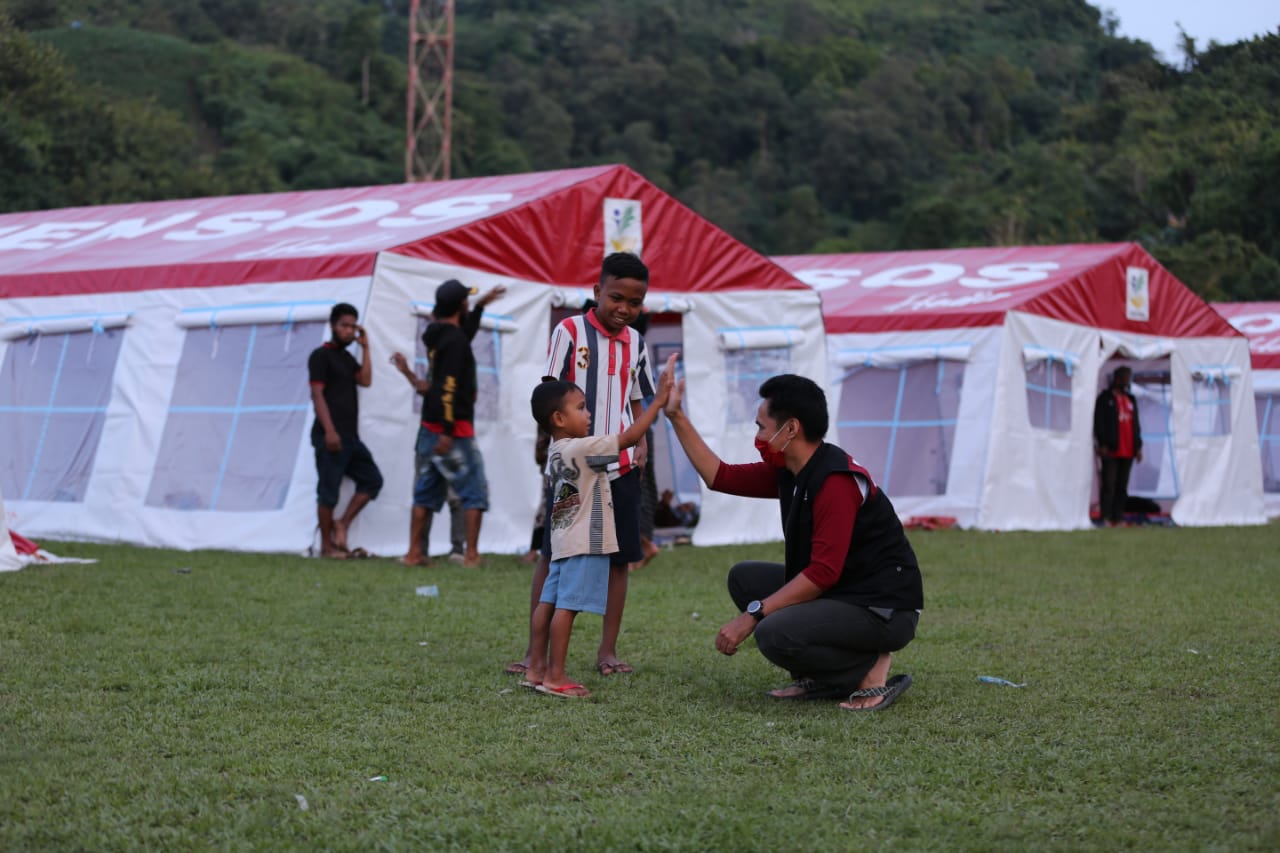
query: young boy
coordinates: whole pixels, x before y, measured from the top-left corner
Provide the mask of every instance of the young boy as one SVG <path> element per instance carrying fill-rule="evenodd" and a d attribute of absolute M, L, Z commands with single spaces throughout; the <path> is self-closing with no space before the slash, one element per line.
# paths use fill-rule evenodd
<path fill-rule="evenodd" d="M 605 615 L 611 578 L 610 555 L 619 549 L 613 517 L 614 508 L 608 470 L 622 452 L 638 443 L 656 419 L 670 392 L 676 356 L 671 356 L 662 375 L 654 403 L 620 434 L 590 436 L 592 419 L 584 392 L 570 381 L 546 380 L 533 391 L 531 409 L 536 422 L 553 438 L 548 453 L 547 473 L 551 483 L 550 523 L 546 532 L 551 543 L 552 561 L 530 621 L 531 655 L 524 685 L 553 696 L 585 698 L 591 695 L 585 687 L 565 676 L 565 666 L 573 620 L 581 610 Z"/>
<path fill-rule="evenodd" d="M 594 291 L 596 305 L 587 313 L 566 318 L 553 330 L 543 377 L 571 382 L 586 390 L 588 410 L 592 413 L 591 432 L 597 435 L 620 434 L 639 416 L 643 399 L 654 393 L 643 336 L 629 326 L 640 316 L 648 286 L 649 270 L 636 255 L 621 252 L 608 255 L 603 262 L 600 279 Z M 647 448 L 642 440 L 635 450 L 623 450 L 609 472 L 613 499 L 618 551 L 611 556 L 608 597 L 596 667 L 599 673 L 606 676 L 633 671 L 630 665 L 618 659 L 616 647 L 627 593 L 629 565 L 644 560 L 640 531 L 641 479 L 638 467 Z M 550 552 L 544 537 L 544 547 L 532 577 L 530 609 L 536 608 L 549 567 Z M 510 664 L 505 671 L 511 675 L 527 672 L 532 647 L 521 661 Z"/>

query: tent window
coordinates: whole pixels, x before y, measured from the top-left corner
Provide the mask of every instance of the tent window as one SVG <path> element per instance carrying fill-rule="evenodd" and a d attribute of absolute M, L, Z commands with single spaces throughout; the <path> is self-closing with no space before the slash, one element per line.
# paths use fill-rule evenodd
<path fill-rule="evenodd" d="M 1264 491 L 1268 493 L 1280 493 L 1280 393 L 1268 393 L 1255 395 L 1262 466 Z"/>
<path fill-rule="evenodd" d="M 501 334 L 506 327 L 501 324 L 482 324 L 472 341 L 472 351 L 476 361 L 477 377 L 477 399 L 475 405 L 475 423 L 498 421 L 499 415 L 500 374 L 502 341 Z M 418 316 L 414 364 L 414 370 L 419 379 L 428 379 L 430 368 L 426 349 L 422 337 L 430 321 L 428 317 Z M 422 413 L 423 396 L 414 394 L 414 415 Z"/>
<path fill-rule="evenodd" d="M 1135 365 L 1132 379 L 1131 390 L 1137 400 L 1143 445 L 1143 460 L 1134 464 L 1128 492 L 1132 495 L 1158 499 L 1172 500 L 1179 496 L 1178 474 L 1173 453 L 1172 414 L 1172 398 L 1169 372 L 1165 369 L 1147 370 Z"/>
<path fill-rule="evenodd" d="M 283 507 L 311 409 L 306 364 L 311 351 L 324 340 L 326 322 L 270 323 L 188 329 L 146 504 L 182 510 L 210 510 L 234 512 L 273 510 Z"/>
<path fill-rule="evenodd" d="M 774 375 L 790 372 L 790 347 L 778 347 L 776 348 L 736 350 L 725 352 L 729 423 L 750 423 L 755 420 L 760 402 L 759 387 L 767 379 Z"/>
<path fill-rule="evenodd" d="M 940 358 L 883 367 L 869 366 L 853 367 L 844 375 L 837 426 L 841 445 L 871 471 L 886 492 L 896 497 L 945 494 L 966 362 Z"/>
<path fill-rule="evenodd" d="M 1192 435 L 1197 436 L 1221 436 L 1230 434 L 1230 407 L 1231 401 L 1229 379 L 1212 374 L 1202 375 L 1193 375 L 1193 394 Z"/>
<path fill-rule="evenodd" d="M 0 492 L 14 500 L 82 502 L 92 472 L 109 402 L 114 372 L 125 329 L 99 329 L 34 335 L 10 340 L 0 372 L 0 431 L 5 447 L 0 456 Z"/>
<path fill-rule="evenodd" d="M 1030 423 L 1033 428 L 1054 431 L 1069 432 L 1071 427 L 1072 378 L 1073 372 L 1072 365 L 1069 361 L 1049 356 L 1026 363 L 1026 398 Z"/>
<path fill-rule="evenodd" d="M 717 330 L 720 348 L 725 354 L 725 366 L 728 399 L 727 416 L 729 423 L 754 421 L 760 401 L 759 387 L 769 377 L 790 371 L 792 347 L 803 342 L 805 338 L 803 331 L 795 327 L 745 327 L 741 328 L 722 328 Z"/>

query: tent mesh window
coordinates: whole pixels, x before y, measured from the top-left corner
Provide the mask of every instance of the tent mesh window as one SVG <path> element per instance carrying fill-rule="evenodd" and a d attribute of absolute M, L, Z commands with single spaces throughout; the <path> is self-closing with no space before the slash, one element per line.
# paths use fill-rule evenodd
<path fill-rule="evenodd" d="M 1231 401 L 1229 381 L 1224 378 L 1210 375 L 1205 377 L 1193 377 L 1193 394 L 1192 435 L 1197 436 L 1221 436 L 1230 434 L 1230 407 Z"/>
<path fill-rule="evenodd" d="M 475 406 L 475 419 L 477 423 L 497 421 L 500 409 L 500 399 L 501 331 L 496 328 L 488 329 L 481 327 L 472 340 L 472 351 L 477 365 L 477 398 Z M 430 366 L 427 352 L 422 338 L 429 323 L 430 318 L 418 316 L 414 364 L 414 370 L 419 379 L 429 379 Z M 422 395 L 414 394 L 414 413 L 421 413 L 423 401 Z"/>
<path fill-rule="evenodd" d="M 767 379 L 775 375 L 791 372 L 790 346 L 728 350 L 725 354 L 728 406 L 727 423 L 750 423 L 755 420 L 760 402 L 759 387 Z"/>
<path fill-rule="evenodd" d="M 307 366 L 309 353 L 325 339 L 326 322 L 298 322 L 194 328 L 187 331 L 146 505 L 173 509 L 242 512 L 280 509 L 284 505 L 311 410 Z"/>
<path fill-rule="evenodd" d="M 917 496 L 940 495 L 946 492 L 965 365 L 965 361 L 934 359 L 908 362 L 888 367 L 863 366 L 849 369 L 843 380 L 837 425 L 841 446 L 871 472 L 884 490 L 892 496 Z"/>
<path fill-rule="evenodd" d="M 13 500 L 82 502 L 94 466 L 124 328 L 35 335 L 9 342 L 0 373 L 0 432 L 5 448 L 0 455 L 0 492 Z"/>
<path fill-rule="evenodd" d="M 1179 496 L 1178 472 L 1173 454 L 1172 402 L 1170 374 L 1166 363 L 1164 368 L 1146 368 L 1134 365 L 1131 390 L 1137 400 L 1141 431 L 1143 459 L 1133 465 L 1128 494 L 1159 500 L 1172 500 Z"/>
<path fill-rule="evenodd" d="M 1264 489 L 1268 493 L 1280 493 L 1280 393 L 1255 394 Z"/>
<path fill-rule="evenodd" d="M 1072 372 L 1070 364 L 1058 359 L 1046 358 L 1026 364 L 1026 399 L 1030 424 L 1033 428 L 1054 431 L 1070 432 L 1071 426 Z"/>

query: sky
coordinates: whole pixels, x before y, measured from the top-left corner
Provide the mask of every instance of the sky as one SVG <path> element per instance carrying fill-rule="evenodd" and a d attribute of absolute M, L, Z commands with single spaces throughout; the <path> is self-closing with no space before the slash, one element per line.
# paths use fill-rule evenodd
<path fill-rule="evenodd" d="M 1280 3 L 1275 0 L 1088 0 L 1097 8 L 1114 12 L 1119 21 L 1119 35 L 1149 42 L 1168 64 L 1180 65 L 1182 61 L 1179 45 L 1178 24 L 1195 39 L 1198 49 L 1206 48 L 1211 39 L 1223 44 L 1232 43 L 1277 30 L 1280 26 Z"/>

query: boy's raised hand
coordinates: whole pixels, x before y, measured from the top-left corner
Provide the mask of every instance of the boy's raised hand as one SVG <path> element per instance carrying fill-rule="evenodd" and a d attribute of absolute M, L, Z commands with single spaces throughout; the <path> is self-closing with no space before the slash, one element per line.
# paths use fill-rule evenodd
<path fill-rule="evenodd" d="M 683 396 L 685 388 L 685 380 L 682 379 L 678 382 L 673 382 L 663 408 L 665 414 L 669 417 L 680 411 Z"/>

